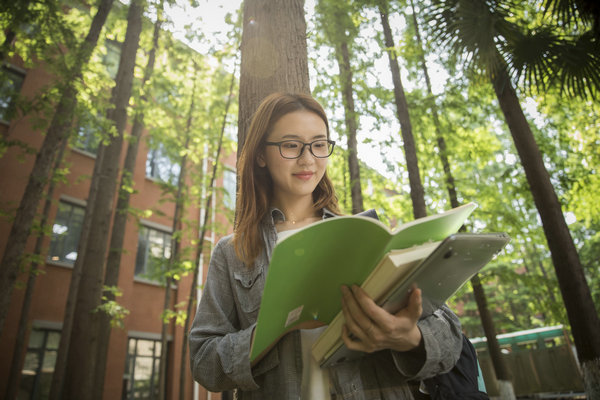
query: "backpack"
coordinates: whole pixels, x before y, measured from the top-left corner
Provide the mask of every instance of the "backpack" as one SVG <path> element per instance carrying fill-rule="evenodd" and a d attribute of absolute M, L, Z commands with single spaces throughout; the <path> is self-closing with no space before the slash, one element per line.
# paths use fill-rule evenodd
<path fill-rule="evenodd" d="M 439 375 L 426 379 L 423 382 L 432 400 L 489 400 L 488 394 L 481 390 L 485 390 L 485 386 L 481 378 L 481 372 L 474 347 L 467 337 L 463 333 L 463 344 L 461 353 L 459 359 L 453 369 L 447 373 Z M 484 386 L 480 389 L 480 382 Z"/>

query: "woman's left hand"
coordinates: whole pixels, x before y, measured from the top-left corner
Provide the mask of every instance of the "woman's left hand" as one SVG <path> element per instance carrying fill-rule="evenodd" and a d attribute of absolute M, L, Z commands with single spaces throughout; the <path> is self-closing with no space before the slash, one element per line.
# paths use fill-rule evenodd
<path fill-rule="evenodd" d="M 342 305 L 346 323 L 343 329 L 342 338 L 348 349 L 361 351 L 369 353 L 385 349 L 390 349 L 398 351 L 407 351 L 418 347 L 422 339 L 421 332 L 417 324 L 422 312 L 422 306 L 421 289 L 415 288 L 411 293 L 406 307 L 400 310 L 395 314 L 391 314 L 376 304 L 360 287 L 354 285 L 350 288 L 346 286 L 342 286 Z"/>

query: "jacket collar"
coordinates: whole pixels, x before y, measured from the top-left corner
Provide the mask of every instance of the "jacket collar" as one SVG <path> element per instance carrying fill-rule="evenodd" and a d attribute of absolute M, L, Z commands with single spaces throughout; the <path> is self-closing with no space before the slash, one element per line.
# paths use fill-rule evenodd
<path fill-rule="evenodd" d="M 270 211 L 267 215 L 267 221 L 265 222 L 275 225 L 276 222 L 285 221 L 285 216 L 283 212 L 279 209 L 275 207 L 270 207 Z M 323 213 L 322 218 L 325 219 L 337 216 L 327 208 L 323 208 L 322 211 Z"/>

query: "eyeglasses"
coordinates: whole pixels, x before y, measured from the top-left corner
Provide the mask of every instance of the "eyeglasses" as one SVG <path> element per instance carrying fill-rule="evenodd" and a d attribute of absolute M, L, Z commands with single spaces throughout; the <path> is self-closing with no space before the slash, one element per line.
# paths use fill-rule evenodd
<path fill-rule="evenodd" d="M 277 142 L 265 142 L 265 145 L 274 146 L 278 146 L 280 154 L 283 158 L 290 159 L 295 159 L 301 157 L 305 147 L 308 147 L 312 155 L 317 158 L 327 158 L 332 154 L 336 141 L 321 139 L 308 143 L 297 140 L 288 140 Z"/>

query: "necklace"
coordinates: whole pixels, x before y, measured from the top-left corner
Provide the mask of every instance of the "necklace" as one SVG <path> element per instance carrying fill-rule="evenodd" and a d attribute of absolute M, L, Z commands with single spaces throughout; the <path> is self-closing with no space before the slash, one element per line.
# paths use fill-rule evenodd
<path fill-rule="evenodd" d="M 319 218 L 318 216 L 314 215 L 305 218 L 301 220 L 295 219 L 293 217 L 287 218 L 287 216 L 285 220 L 290 222 L 293 226 L 294 225 L 298 222 L 308 222 L 306 221 L 312 222 L 312 220 L 315 220 Z"/>

